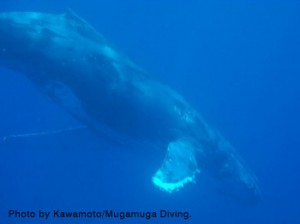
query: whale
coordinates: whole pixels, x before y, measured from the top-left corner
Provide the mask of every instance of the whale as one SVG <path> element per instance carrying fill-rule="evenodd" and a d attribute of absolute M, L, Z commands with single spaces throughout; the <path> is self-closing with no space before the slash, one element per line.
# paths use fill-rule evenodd
<path fill-rule="evenodd" d="M 247 200 L 255 201 L 261 196 L 257 178 L 234 148 L 223 136 L 218 130 L 210 126 L 200 114 L 182 96 L 167 85 L 160 82 L 138 66 L 99 33 L 87 22 L 73 11 L 69 10 L 62 14 L 56 14 L 37 12 L 0 12 L 0 66 L 10 69 L 24 75 L 46 95 L 58 104 L 74 117 L 95 132 L 107 133 L 115 138 L 122 138 L 148 146 L 153 146 L 165 152 L 161 165 L 150 179 L 157 188 L 170 193 L 176 192 L 190 183 L 195 183 L 197 178 L 204 172 L 220 182 L 220 186 L 227 183 L 234 188 L 232 195 L 238 188 L 245 193 Z"/>

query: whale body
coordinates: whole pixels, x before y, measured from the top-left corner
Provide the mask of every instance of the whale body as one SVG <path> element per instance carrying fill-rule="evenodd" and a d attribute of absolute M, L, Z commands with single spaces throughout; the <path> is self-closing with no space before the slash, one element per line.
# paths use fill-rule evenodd
<path fill-rule="evenodd" d="M 185 99 L 169 87 L 155 80 L 118 51 L 89 24 L 71 11 L 58 15 L 34 12 L 18 12 L 0 13 L 0 65 L 22 73 L 51 98 L 84 124 L 96 131 L 111 131 L 134 141 L 148 142 L 167 152 L 162 164 L 152 178 L 153 184 L 166 192 L 175 192 L 190 182 L 194 182 L 198 173 L 207 172 L 223 182 L 229 182 L 244 189 L 251 199 L 258 197 L 260 192 L 255 175 L 251 171 L 245 164 L 228 141 L 215 129 L 209 126 L 197 111 L 187 103 Z"/>

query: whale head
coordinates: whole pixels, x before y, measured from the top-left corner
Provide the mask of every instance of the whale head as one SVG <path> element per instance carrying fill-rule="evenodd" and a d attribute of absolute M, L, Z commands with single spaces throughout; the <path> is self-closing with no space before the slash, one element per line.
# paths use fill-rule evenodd
<path fill-rule="evenodd" d="M 0 13 L 0 64 L 2 64 L 9 68 L 10 62 L 13 63 L 12 68 L 16 70 L 16 65 L 21 68 L 29 65 L 33 67 L 38 64 L 41 58 L 47 57 L 51 60 L 58 60 L 63 62 L 64 60 L 72 58 L 76 55 L 87 53 L 92 47 L 96 53 L 97 52 L 110 58 L 115 57 L 108 49 L 107 44 L 103 37 L 88 23 L 69 9 L 67 12 L 59 15 L 55 15 L 51 14 L 34 12 L 16 12 Z M 95 55 L 91 55 L 92 59 Z"/>
<path fill-rule="evenodd" d="M 8 13 L 0 13 L 0 64 L 4 65 L 13 69 L 24 71 L 24 67 L 25 67 L 29 64 L 37 64 L 38 59 L 41 55 L 42 51 L 48 46 L 51 40 L 55 34 L 55 22 L 54 17 L 47 14 L 32 12 L 12 12 Z M 59 16 L 55 19 L 58 20 Z"/>
<path fill-rule="evenodd" d="M 47 18 L 47 14 L 44 14 L 32 12 L 12 12 L 8 13 L 0 13 L 0 44 L 2 53 L 13 49 L 15 51 L 19 46 L 20 51 L 24 51 L 26 46 L 29 50 L 30 48 L 29 43 L 37 42 L 45 36 L 45 32 L 50 31 L 50 27 L 51 27 L 49 18 Z"/>

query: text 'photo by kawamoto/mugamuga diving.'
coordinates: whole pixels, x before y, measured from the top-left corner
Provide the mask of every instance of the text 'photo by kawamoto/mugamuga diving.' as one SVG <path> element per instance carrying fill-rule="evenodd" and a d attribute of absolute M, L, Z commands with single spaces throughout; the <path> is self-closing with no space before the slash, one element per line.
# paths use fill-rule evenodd
<path fill-rule="evenodd" d="M 33 223 L 48 220 L 55 223 L 98 223 L 102 221 L 110 223 L 179 223 L 295 223 L 300 222 L 296 209 L 300 198 L 298 190 L 300 177 L 296 169 L 299 122 L 298 118 L 300 93 L 299 87 L 300 31 L 297 25 L 299 3 L 272 3 L 238 2 L 226 3 L 219 1 L 209 2 L 193 1 L 189 4 L 161 1 L 147 2 L 132 0 L 126 3 L 119 0 L 108 2 L 32 1 L 13 1 L 0 4 L 0 48 L 2 123 L 0 133 L 2 137 L 0 170 L 2 179 L 0 217 L 5 223 Z"/>

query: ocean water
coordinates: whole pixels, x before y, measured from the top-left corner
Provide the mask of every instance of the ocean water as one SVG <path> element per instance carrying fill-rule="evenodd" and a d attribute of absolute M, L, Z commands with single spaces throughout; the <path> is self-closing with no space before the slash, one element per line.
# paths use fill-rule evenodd
<path fill-rule="evenodd" d="M 211 223 L 300 223 L 300 176 L 299 171 L 300 115 L 300 3 L 296 1 L 189 1 L 155 1 L 120 0 L 104 1 L 88 0 L 84 1 L 30 0 L 2 0 L 0 4 L 0 11 L 35 11 L 62 13 L 69 7 L 92 25 L 122 52 L 155 77 L 181 93 L 203 116 L 212 126 L 217 128 L 235 147 L 258 178 L 262 194 L 260 202 L 251 206 L 239 203 L 219 193 L 206 175 L 198 175 L 196 184 L 189 184 L 181 191 L 171 194 L 163 192 L 153 186 L 151 177 L 163 159 L 159 153 L 117 146 L 106 142 L 90 130 L 82 129 L 54 134 L 12 138 L 0 143 L 0 223 L 132 223 Z M 22 75 L 0 67 L 0 137 L 16 134 L 38 133 L 80 126 L 79 122 L 42 94 Z M 106 209 L 120 211 L 187 211 L 192 216 L 188 219 L 177 218 L 143 219 L 106 219 L 94 218 L 52 219 L 47 221 L 42 218 L 8 217 L 9 210 L 38 212 L 58 210 L 65 211 L 102 211 Z"/>

